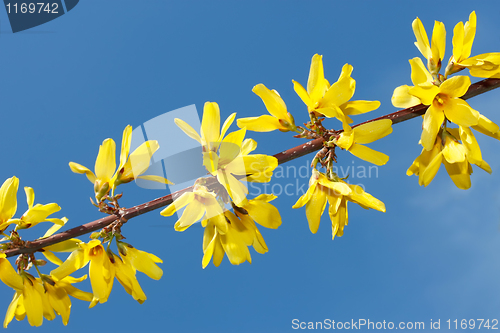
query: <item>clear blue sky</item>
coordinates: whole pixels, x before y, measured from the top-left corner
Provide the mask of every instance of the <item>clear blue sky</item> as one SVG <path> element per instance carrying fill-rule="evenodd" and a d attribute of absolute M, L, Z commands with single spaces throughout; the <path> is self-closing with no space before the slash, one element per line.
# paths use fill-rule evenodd
<path fill-rule="evenodd" d="M 410 22 L 418 15 L 430 34 L 435 19 L 445 23 L 449 41 L 445 59 L 450 55 L 453 26 L 459 21 L 466 21 L 471 11 L 476 9 L 478 24 L 473 54 L 500 51 L 500 5 L 499 1 L 317 1 L 212 1 L 84 1 L 55 21 L 12 35 L 5 10 L 0 10 L 1 77 L 0 88 L 2 159 L 0 166 L 1 181 L 14 175 L 20 178 L 20 187 L 32 186 L 38 203 L 58 202 L 72 227 L 101 217 L 88 202 L 93 187 L 84 176 L 71 173 L 67 163 L 71 160 L 92 168 L 101 140 L 112 136 L 119 143 L 126 124 L 136 127 L 163 113 L 195 103 L 200 113 L 206 100 L 219 103 L 223 118 L 236 111 L 240 117 L 267 113 L 260 99 L 250 91 L 258 82 L 279 91 L 298 124 L 307 120 L 306 108 L 293 90 L 292 79 L 306 84 L 311 57 L 316 53 L 323 54 L 326 78 L 335 82 L 344 63 L 353 64 L 357 87 L 354 99 L 379 100 L 383 104 L 377 111 L 353 118 L 357 122 L 396 111 L 390 101 L 394 87 L 411 83 L 408 59 L 419 56 Z M 500 220 L 499 216 L 500 142 L 477 134 L 485 160 L 493 167 L 492 176 L 475 167 L 470 191 L 457 190 L 443 168 L 428 188 L 418 187 L 418 178 L 406 176 L 405 171 L 419 153 L 420 119 L 396 125 L 392 135 L 370 146 L 391 156 L 387 165 L 378 169 L 378 177 L 355 179 L 386 204 L 387 214 L 349 204 L 349 223 L 343 236 L 332 241 L 330 222 L 326 214 L 316 235 L 309 232 L 304 209 L 291 210 L 298 197 L 283 195 L 273 202 L 281 211 L 283 223 L 278 230 L 261 229 L 270 251 L 262 256 L 251 249 L 253 263 L 231 266 L 226 257 L 220 267 L 201 268 L 203 229 L 198 225 L 180 234 L 172 229 L 176 218 L 163 218 L 157 211 L 132 220 L 122 229 L 128 242 L 163 259 L 164 278 L 157 282 L 137 273 L 148 300 L 139 306 L 116 281 L 109 302 L 88 310 L 85 303 L 75 299 L 67 331 L 84 332 L 94 329 L 128 332 L 290 332 L 293 320 L 310 321 L 363 319 L 374 321 L 420 321 L 441 320 L 441 329 L 447 319 L 500 318 Z M 275 132 L 268 134 L 249 133 L 259 144 L 257 153 L 273 154 L 304 142 L 287 134 Z M 499 90 L 469 100 L 471 106 L 500 124 Z M 145 190 L 131 184 L 124 186 L 123 206 L 129 207 L 166 194 L 164 190 Z M 339 166 L 369 166 L 345 152 L 339 152 Z M 2 319 L 14 292 L 2 284 L 0 314 Z M 64 331 L 60 317 L 44 323 L 38 332 Z M 290 183 L 307 185 L 308 177 L 274 179 L 275 189 Z M 13 321 L 7 330 L 32 331 L 27 322 Z M 282 166 L 300 167 L 310 163 L 311 155 Z M 22 189 L 18 196 L 18 216 L 27 208 Z M 327 123 L 333 128 L 340 126 L 333 120 Z M 81 284 L 90 291 L 88 281 Z"/>

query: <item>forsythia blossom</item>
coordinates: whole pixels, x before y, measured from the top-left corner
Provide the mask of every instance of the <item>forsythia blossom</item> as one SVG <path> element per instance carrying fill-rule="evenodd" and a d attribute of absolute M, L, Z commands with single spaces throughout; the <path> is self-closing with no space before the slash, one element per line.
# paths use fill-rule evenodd
<path fill-rule="evenodd" d="M 354 94 L 356 83 L 351 76 L 353 68 L 350 64 L 345 64 L 342 69 L 339 79 L 331 85 L 325 78 L 322 59 L 321 55 L 315 54 L 312 59 L 309 76 L 307 84 L 307 91 L 299 82 L 293 81 L 295 90 L 298 95 L 307 106 L 310 113 L 314 113 L 319 116 L 334 117 L 343 122 L 351 123 L 352 121 L 349 116 L 365 113 L 376 109 L 380 106 L 380 102 L 376 101 L 349 101 Z"/>
<path fill-rule="evenodd" d="M 51 272 L 51 276 L 58 280 L 63 279 L 73 272 L 82 268 L 89 264 L 89 276 L 92 288 L 93 296 L 91 307 L 98 303 L 103 303 L 107 301 L 113 286 L 115 276 L 131 296 L 140 303 L 147 299 L 136 279 L 136 271 L 138 270 L 144 273 L 150 277 L 157 280 L 162 277 L 162 271 L 155 263 L 162 263 L 161 259 L 152 254 L 141 251 L 131 247 L 130 245 L 117 241 L 120 252 L 120 257 L 116 256 L 111 250 L 106 250 L 99 240 L 92 240 L 88 243 L 78 243 L 79 248 L 72 252 L 65 262 Z"/>
<path fill-rule="evenodd" d="M 420 142 L 424 149 L 407 172 L 408 175 L 414 174 L 419 175 L 419 184 L 426 186 L 431 182 L 442 161 L 456 186 L 462 189 L 466 189 L 470 187 L 471 164 L 475 164 L 489 172 L 490 168 L 482 159 L 479 148 L 470 128 L 495 138 L 500 139 L 499 127 L 473 108 L 462 98 L 469 89 L 471 82 L 469 76 L 456 76 L 449 78 L 448 76 L 468 67 L 471 75 L 483 77 L 495 77 L 499 76 L 500 53 L 490 53 L 470 58 L 472 44 L 475 36 L 476 26 L 476 15 L 473 11 L 465 25 L 461 22 L 455 26 L 453 41 L 453 53 L 445 70 L 444 76 L 439 73 L 445 50 L 446 34 L 444 25 L 440 22 L 435 23 L 431 45 L 421 21 L 417 18 L 413 23 L 413 28 L 417 41 L 414 43 L 427 60 L 427 69 L 420 58 L 410 59 L 411 71 L 411 79 L 414 86 L 401 86 L 395 89 L 392 99 L 393 105 L 397 107 L 410 107 L 421 103 L 429 106 L 424 115 Z M 459 129 L 450 129 L 446 126 L 448 122 L 459 125 Z M 460 137 L 462 144 L 458 143 Z"/>
<path fill-rule="evenodd" d="M 205 268 L 213 257 L 213 262 L 216 267 L 219 266 L 225 253 L 232 264 L 237 265 L 246 261 L 251 262 L 251 257 L 247 246 L 253 246 L 256 252 L 263 254 L 269 250 L 255 222 L 267 228 L 276 229 L 281 225 L 281 217 L 276 207 L 269 203 L 277 197 L 274 195 L 262 194 L 257 197 L 248 201 L 248 203 L 243 207 L 234 206 L 234 213 L 230 211 L 225 211 L 223 215 L 227 227 L 225 233 L 221 233 L 214 223 L 217 223 L 214 217 L 203 220 L 202 224 L 205 228 L 203 242 L 203 247 L 204 255 L 202 261 L 203 268 Z"/>
<path fill-rule="evenodd" d="M 246 127 L 226 135 L 227 131 L 234 120 L 235 113 L 228 117 L 220 130 L 220 112 L 217 103 L 206 102 L 204 108 L 200 134 L 181 119 L 175 119 L 176 124 L 190 137 L 202 144 L 203 164 L 216 183 L 212 182 L 210 191 L 206 185 L 211 180 L 197 179 L 192 192 L 184 193 L 159 214 L 168 217 L 186 206 L 174 229 L 182 232 L 199 220 L 205 228 L 202 265 L 204 269 L 212 258 L 217 267 L 226 253 L 231 263 L 236 265 L 251 259 L 248 247 L 253 245 L 258 253 L 267 253 L 267 247 L 254 221 L 268 228 L 277 228 L 281 223 L 281 218 L 276 208 L 268 203 L 276 196 L 263 195 L 251 200 L 247 200 L 248 188 L 240 181 L 261 182 L 269 182 L 278 163 L 276 157 L 259 154 L 250 154 L 258 145 L 253 139 L 245 139 Z M 286 116 L 286 107 L 277 93 L 270 91 L 261 84 L 256 90 L 263 95 L 263 99 L 268 107 L 284 108 L 274 113 L 270 111 L 277 118 Z M 234 213 L 227 210 L 225 205 L 231 202 Z M 250 124 L 261 126 L 261 120 Z M 270 120 L 276 124 L 284 122 Z"/>
<path fill-rule="evenodd" d="M 155 181 L 166 184 L 172 184 L 168 180 L 162 177 L 153 175 L 147 175 L 141 176 L 148 168 L 153 154 L 159 149 L 159 143 L 155 140 L 150 140 L 143 143 L 129 155 L 132 136 L 132 128 L 129 124 L 123 132 L 123 134 L 119 166 L 116 169 L 116 159 L 115 155 L 116 147 L 114 140 L 109 138 L 103 141 L 98 154 L 95 164 L 95 173 L 89 169 L 75 162 L 70 162 L 69 165 L 73 172 L 86 175 L 90 182 L 94 184 L 94 190 L 97 201 L 100 201 L 111 190 L 113 195 L 115 189 L 118 185 L 130 182 L 138 178 Z"/>
<path fill-rule="evenodd" d="M 92 294 L 75 288 L 72 284 L 86 280 L 86 275 L 78 279 L 68 276 L 60 280 L 56 280 L 52 277 L 47 275 L 41 275 L 41 278 L 36 278 L 24 271 L 17 273 L 6 258 L 0 258 L 0 279 L 8 286 L 16 291 L 7 311 L 3 325 L 5 329 L 14 317 L 18 320 L 23 320 L 26 316 L 31 326 L 38 326 L 42 325 L 44 316 L 48 320 L 53 320 L 55 316 L 54 312 L 62 317 L 63 324 L 67 325 L 69 319 L 71 307 L 71 301 L 68 295 L 88 302 L 92 301 Z"/>
<path fill-rule="evenodd" d="M 337 146 L 348 151 L 361 159 L 380 166 L 386 164 L 389 159 L 387 155 L 362 145 L 363 144 L 367 144 L 382 138 L 392 133 L 392 121 L 388 119 L 379 120 L 371 122 L 352 128 L 348 124 L 343 124 L 344 130 L 339 136 L 338 138 L 334 138 L 332 142 Z"/>
<path fill-rule="evenodd" d="M 216 176 L 218 181 L 224 188 L 229 196 L 236 205 L 241 206 L 247 202 L 246 196 L 248 193 L 248 189 L 240 180 L 254 182 L 269 182 L 271 178 L 273 170 L 278 166 L 276 157 L 260 154 L 250 154 L 256 147 L 256 142 L 251 139 L 244 139 L 247 130 L 244 128 L 224 136 L 234 119 L 235 113 L 228 117 L 220 132 L 220 112 L 217 103 L 206 102 L 205 104 L 201 127 L 201 136 L 190 126 L 179 118 L 174 121 L 187 135 L 196 140 L 202 145 L 203 151 L 203 163 L 208 172 L 213 176 Z"/>
<path fill-rule="evenodd" d="M 482 155 L 478 144 L 471 130 L 465 127 L 449 128 L 442 130 L 433 147 L 430 151 L 423 149 L 421 154 L 413 163 L 407 171 L 407 175 L 415 175 L 419 176 L 419 185 L 427 186 L 432 181 L 439 169 L 442 162 L 454 183 L 459 189 L 467 189 L 471 187 L 470 175 L 472 172 L 471 164 L 475 164 L 489 173 L 492 172 L 491 167 L 482 159 Z M 462 143 L 458 143 L 461 139 Z"/>
<path fill-rule="evenodd" d="M 332 239 L 336 236 L 342 236 L 344 227 L 348 223 L 347 200 L 358 204 L 365 209 L 371 208 L 382 212 L 386 211 L 385 204 L 364 191 L 360 186 L 348 184 L 340 179 L 330 180 L 326 176 L 313 168 L 307 192 L 298 199 L 293 208 L 299 208 L 306 205 L 306 214 L 310 229 L 312 233 L 316 233 L 319 227 L 321 217 L 326 207 L 326 203 L 329 202 L 329 214 L 332 225 Z"/>
<path fill-rule="evenodd" d="M 277 129 L 283 132 L 292 131 L 298 131 L 291 113 L 287 112 L 287 108 L 283 100 L 276 90 L 270 90 L 262 84 L 258 84 L 251 90 L 262 99 L 268 111 L 272 115 L 264 115 L 256 117 L 241 118 L 237 120 L 237 125 L 241 128 L 245 127 L 247 130 L 261 132 L 269 132 Z"/>

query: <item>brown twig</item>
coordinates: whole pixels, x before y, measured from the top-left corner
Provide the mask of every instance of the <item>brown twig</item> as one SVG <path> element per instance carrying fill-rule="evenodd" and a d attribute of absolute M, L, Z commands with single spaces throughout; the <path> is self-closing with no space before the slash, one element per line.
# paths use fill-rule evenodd
<path fill-rule="evenodd" d="M 121 214 L 111 215 L 82 225 L 53 235 L 49 237 L 29 242 L 27 247 L 17 248 L 13 248 L 5 251 L 5 255 L 9 257 L 25 253 L 32 253 L 40 250 L 45 247 L 101 229 L 120 219 L 128 220 L 135 217 L 168 205 L 181 195 L 186 192 L 192 191 L 193 186 L 187 188 L 128 209 L 123 209 Z M 282 152 L 274 155 L 278 160 L 279 164 L 285 163 L 299 157 L 306 155 L 323 147 L 324 138 L 318 138 Z M 353 126 L 354 127 L 370 122 L 383 119 L 391 119 L 394 125 L 398 123 L 423 115 L 428 107 L 421 104 L 416 106 L 405 109 L 373 119 L 367 121 Z M 467 99 L 500 87 L 500 79 L 485 79 L 470 86 L 468 91 L 462 98 Z M 206 186 L 215 185 L 215 180 L 209 180 Z M 332 135 L 341 133 L 342 130 L 332 132 Z"/>

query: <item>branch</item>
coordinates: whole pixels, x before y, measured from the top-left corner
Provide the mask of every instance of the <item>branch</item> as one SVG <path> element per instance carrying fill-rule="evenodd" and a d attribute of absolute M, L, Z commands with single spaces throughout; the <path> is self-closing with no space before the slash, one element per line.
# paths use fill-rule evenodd
<path fill-rule="evenodd" d="M 4 252 L 7 257 L 13 256 L 25 253 L 32 253 L 40 250 L 45 247 L 101 229 L 118 220 L 126 221 L 132 218 L 168 205 L 184 193 L 193 190 L 193 186 L 187 188 L 128 209 L 121 210 L 120 214 L 108 216 L 53 235 L 44 239 L 40 239 L 27 243 L 26 247 L 9 249 Z M 278 160 L 278 164 L 282 164 L 320 149 L 325 138 L 318 138 L 282 152 L 274 155 Z M 384 119 L 391 119 L 394 125 L 398 123 L 423 115 L 428 107 L 421 104 L 416 106 L 405 109 L 376 118 L 367 121 L 353 126 L 353 128 L 373 121 Z M 467 92 L 461 99 L 467 99 L 500 87 L 500 79 L 485 79 L 470 86 Z M 208 187 L 215 185 L 216 181 L 213 177 L 207 183 Z M 331 133 L 332 135 L 341 133 L 342 129 Z"/>

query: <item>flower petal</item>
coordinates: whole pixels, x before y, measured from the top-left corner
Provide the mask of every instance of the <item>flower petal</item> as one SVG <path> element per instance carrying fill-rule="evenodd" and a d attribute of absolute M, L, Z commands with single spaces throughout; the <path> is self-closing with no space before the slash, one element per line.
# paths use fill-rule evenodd
<path fill-rule="evenodd" d="M 85 174 L 91 183 L 95 183 L 96 179 L 96 177 L 94 173 L 92 171 L 85 167 L 77 163 L 73 162 L 69 162 L 69 166 L 72 172 L 80 174 Z"/>
<path fill-rule="evenodd" d="M 12 288 L 18 290 L 23 290 L 23 279 L 14 269 L 7 258 L 0 258 L 0 279 L 3 283 Z"/>
<path fill-rule="evenodd" d="M 464 28 L 464 36 L 462 53 L 462 57 L 465 59 L 469 57 L 471 53 L 471 50 L 475 35 L 476 31 L 476 25 L 477 23 L 476 14 L 474 10 L 469 16 L 469 21 L 466 22 Z"/>
<path fill-rule="evenodd" d="M 426 112 L 424 116 L 423 124 L 423 128 L 421 136 L 421 143 L 423 147 L 427 150 L 431 150 L 434 146 L 438 132 L 442 125 L 445 117 L 443 112 L 435 108 L 434 105 L 431 105 Z"/>
<path fill-rule="evenodd" d="M 357 203 L 366 209 L 371 208 L 382 212 L 386 212 L 386 208 L 384 203 L 363 190 L 362 186 L 354 185 L 350 185 L 352 192 L 347 196 L 348 200 L 352 201 Z"/>
<path fill-rule="evenodd" d="M 89 260 L 88 256 L 83 248 L 79 248 L 71 253 L 68 257 L 63 264 L 51 271 L 50 275 L 59 280 L 60 280 L 76 271 L 77 270 L 82 268 L 88 264 Z"/>
<path fill-rule="evenodd" d="M 239 152 L 239 147 L 241 147 L 243 141 L 246 134 L 246 128 L 242 128 L 238 130 L 230 133 L 224 138 L 223 143 L 228 143 L 232 144 L 237 147 Z M 224 158 L 221 154 L 220 158 L 224 160 Z M 234 150 L 234 146 L 229 149 Z M 220 147 L 220 151 L 224 150 Z M 232 154 L 231 154 L 229 155 L 234 155 Z M 233 159 L 232 157 L 231 160 Z"/>
<path fill-rule="evenodd" d="M 466 160 L 466 150 L 464 146 L 456 141 L 447 136 L 446 139 L 444 147 L 442 151 L 443 152 L 443 156 L 448 163 L 452 163 L 463 162 Z"/>
<path fill-rule="evenodd" d="M 123 257 L 126 261 L 129 260 L 135 269 L 145 274 L 149 277 L 155 280 L 159 280 L 162 277 L 163 273 L 162 269 L 152 260 L 148 253 L 134 248 L 127 248 L 127 255 Z"/>
<path fill-rule="evenodd" d="M 453 57 L 456 62 L 459 62 L 467 58 L 462 56 L 463 52 L 464 38 L 464 27 L 463 22 L 459 22 L 455 25 L 454 29 L 454 33 L 452 41 L 453 49 Z"/>
<path fill-rule="evenodd" d="M 322 215 L 326 206 L 326 192 L 322 191 L 320 187 L 316 187 L 314 193 L 306 204 L 306 215 L 308 222 L 310 230 L 313 234 L 317 233 Z"/>
<path fill-rule="evenodd" d="M 310 69 L 307 86 L 307 91 L 312 101 L 317 101 L 322 98 L 328 88 L 325 81 L 324 74 L 323 64 L 322 59 L 322 55 L 316 54 L 312 57 Z"/>
<path fill-rule="evenodd" d="M 258 132 L 269 132 L 278 129 L 286 130 L 286 128 L 280 123 L 278 119 L 270 115 L 264 115 L 257 117 L 252 117 L 242 118 L 237 120 L 237 125 L 241 128 L 246 127 L 247 130 Z"/>
<path fill-rule="evenodd" d="M 305 205 L 312 197 L 315 192 L 317 185 L 318 184 L 313 184 L 313 185 L 309 187 L 307 191 L 300 197 L 292 207 L 292 208 L 296 209 L 301 207 Z"/>
<path fill-rule="evenodd" d="M 449 120 L 454 123 L 464 127 L 468 127 L 479 124 L 479 112 L 471 108 L 469 104 L 465 101 L 459 98 L 454 98 L 447 101 L 444 109 L 444 113 Z"/>
<path fill-rule="evenodd" d="M 354 128 L 354 139 L 356 143 L 365 144 L 373 142 L 386 136 L 392 133 L 392 121 L 389 119 L 383 119 L 375 121 L 363 124 Z"/>
<path fill-rule="evenodd" d="M 434 100 L 436 96 L 440 91 L 439 87 L 438 87 L 434 85 L 420 85 L 418 86 L 410 87 L 409 89 L 409 93 L 414 96 L 420 99 L 421 103 L 425 105 L 431 105 Z"/>
<path fill-rule="evenodd" d="M 8 324 L 11 322 L 14 317 L 18 304 L 19 300 L 22 299 L 22 291 L 16 291 L 10 304 L 7 310 L 3 325 L 4 328 L 7 328 Z"/>
<path fill-rule="evenodd" d="M 420 19 L 417 17 L 412 23 L 412 25 L 413 31 L 417 40 L 415 43 L 416 46 L 425 58 L 429 59 L 432 56 L 431 51 L 429 44 L 429 40 L 424 27 Z"/>
<path fill-rule="evenodd" d="M 264 103 L 267 109 L 270 114 L 278 119 L 288 119 L 287 113 L 287 109 L 285 104 L 282 98 L 274 91 L 269 90 L 264 84 L 259 84 L 253 87 L 252 91 L 260 97 Z"/>
<path fill-rule="evenodd" d="M 341 105 L 340 108 L 346 116 L 347 115 L 353 115 L 364 114 L 364 113 L 372 111 L 376 109 L 380 106 L 380 102 L 378 101 L 372 101 L 358 100 L 356 101 L 349 101 Z"/>
<path fill-rule="evenodd" d="M 451 97 L 461 97 L 466 93 L 468 89 L 471 84 L 470 78 L 467 76 L 455 76 L 446 80 L 441 84 L 440 88 L 440 92 L 447 95 Z"/>
<path fill-rule="evenodd" d="M 185 229 L 193 224 L 202 218 L 205 213 L 205 210 L 203 204 L 197 200 L 193 200 L 185 209 L 181 217 L 175 224 L 175 230 L 180 231 L 179 229 L 185 230 Z"/>
<path fill-rule="evenodd" d="M 248 204 L 244 207 L 247 211 L 249 215 L 254 221 L 267 228 L 276 229 L 280 226 L 282 222 L 280 214 L 277 208 L 273 205 L 267 202 L 260 200 L 249 200 Z"/>
<path fill-rule="evenodd" d="M 42 325 L 43 321 L 43 308 L 42 297 L 40 293 L 36 290 L 34 286 L 37 282 L 33 281 L 29 278 L 25 278 L 24 285 L 23 293 L 23 297 L 24 305 L 28 319 L 30 325 L 37 327 Z"/>
<path fill-rule="evenodd" d="M 435 20 L 432 37 L 431 45 L 431 49 L 432 59 L 437 63 L 441 61 L 444 57 L 446 44 L 446 34 L 445 27 L 443 23 Z"/>
<path fill-rule="evenodd" d="M 309 109 L 313 109 L 314 108 L 314 104 L 310 97 L 308 93 L 303 86 L 299 83 L 293 80 L 292 81 L 294 85 L 294 89 L 297 94 L 308 107 Z"/>
<path fill-rule="evenodd" d="M 411 68 L 411 79 L 413 84 L 416 85 L 431 83 L 433 80 L 432 76 L 427 69 L 420 58 L 419 57 L 415 57 L 415 58 L 409 60 L 409 61 Z"/>
<path fill-rule="evenodd" d="M 326 106 L 339 106 L 345 103 L 351 99 L 354 94 L 355 88 L 355 82 L 350 76 L 346 76 L 331 85 L 327 92 L 325 94 L 321 106 L 325 107 Z"/>
<path fill-rule="evenodd" d="M 361 159 L 369 162 L 379 166 L 384 165 L 388 162 L 389 158 L 390 157 L 385 154 L 377 151 L 365 146 L 358 144 L 354 144 L 350 147 L 349 152 Z"/>
<path fill-rule="evenodd" d="M 19 183 L 19 179 L 14 176 L 7 179 L 2 185 L 0 189 L 0 224 L 7 221 L 13 217 L 17 210 L 17 192 Z"/>
<path fill-rule="evenodd" d="M 199 135 L 191 126 L 181 119 L 177 118 L 175 118 L 174 121 L 177 126 L 187 135 L 191 138 L 197 141 L 201 144 L 201 139 Z"/>
<path fill-rule="evenodd" d="M 217 175 L 218 180 L 224 187 L 235 204 L 240 207 L 246 204 L 247 201 L 246 196 L 248 193 L 247 187 L 243 184 L 230 173 L 226 172 L 222 170 L 218 170 Z"/>
<path fill-rule="evenodd" d="M 429 185 L 437 173 L 440 167 L 441 163 L 443 159 L 443 155 L 441 151 L 439 153 L 435 155 L 423 172 L 420 173 L 419 182 L 419 184 L 425 186 Z"/>
<path fill-rule="evenodd" d="M 203 116 L 202 120 L 201 129 L 201 134 L 202 142 L 212 151 L 212 147 L 216 146 L 219 140 L 220 134 L 220 112 L 218 104 L 214 102 L 206 102 L 204 106 Z"/>
<path fill-rule="evenodd" d="M 112 139 L 108 138 L 109 139 L 104 140 L 101 146 L 100 146 L 98 155 L 95 164 L 95 174 L 98 179 L 102 180 L 102 183 L 109 182 L 113 175 L 116 169 L 116 162 L 115 158 L 116 144 Z"/>
<path fill-rule="evenodd" d="M 178 211 L 183 207 L 187 205 L 192 202 L 195 198 L 195 194 L 192 192 L 186 192 L 176 199 L 168 206 L 160 212 L 160 215 L 165 216 L 169 216 L 173 215 L 176 211 Z"/>
<path fill-rule="evenodd" d="M 403 85 L 396 88 L 395 89 L 392 96 L 391 101 L 394 106 L 400 108 L 406 108 L 421 104 L 421 103 L 420 99 L 414 96 L 409 93 L 410 87 L 407 85 Z"/>
<path fill-rule="evenodd" d="M 221 132 L 219 137 L 219 141 L 223 140 L 224 137 L 227 131 L 231 125 L 233 123 L 236 116 L 236 113 L 232 113 L 229 117 L 227 117 L 222 127 Z"/>
<path fill-rule="evenodd" d="M 455 163 L 451 164 L 444 160 L 443 159 L 443 163 L 447 171 L 455 185 L 460 189 L 464 190 L 469 189 L 471 185 L 470 176 L 468 170 L 470 164 L 466 161 L 459 163 Z"/>
<path fill-rule="evenodd" d="M 124 166 L 127 160 L 130 150 L 131 141 L 132 137 L 132 126 L 128 125 L 127 125 L 123 132 L 122 139 L 121 151 L 120 156 L 120 163 L 118 169 L 119 170 Z"/>

